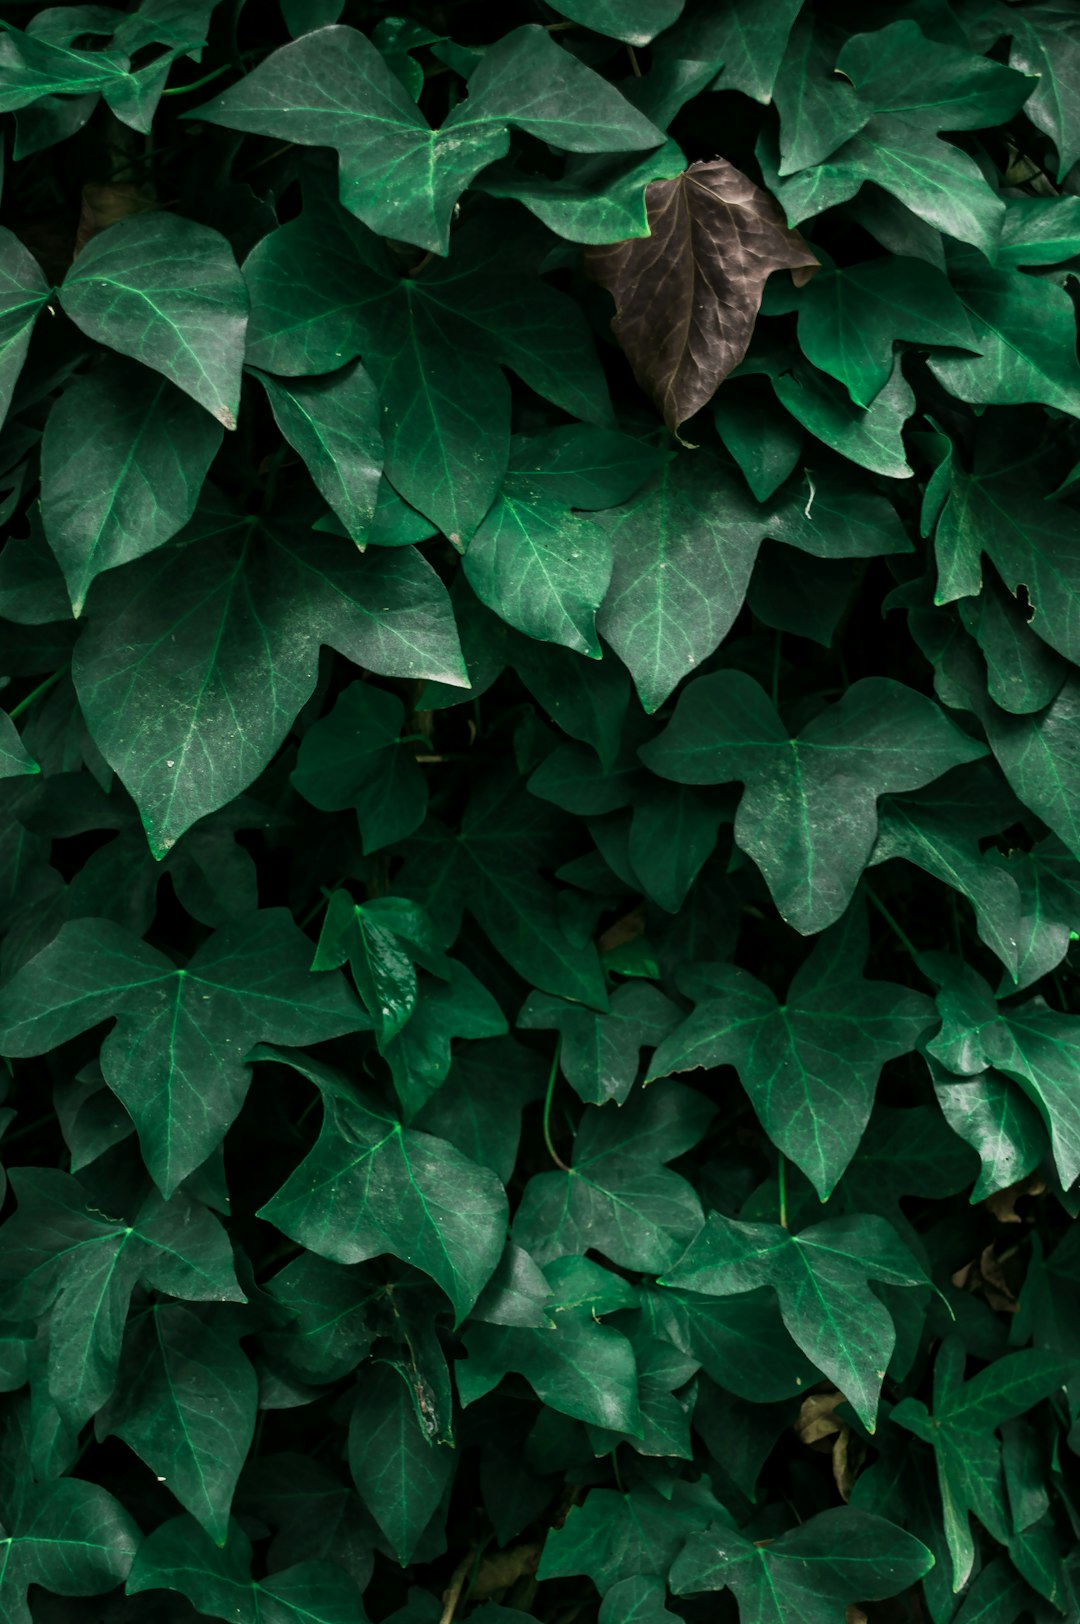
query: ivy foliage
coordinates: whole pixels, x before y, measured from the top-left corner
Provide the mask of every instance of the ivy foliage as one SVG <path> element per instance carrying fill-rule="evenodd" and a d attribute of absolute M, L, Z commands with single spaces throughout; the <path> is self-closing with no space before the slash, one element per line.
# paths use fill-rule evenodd
<path fill-rule="evenodd" d="M 453 1624 L 704 1624 L 1077 1624 L 1080 1494 L 1080 394 L 1074 302 L 1080 261 L 1080 12 L 1066 0 L 402 0 L 149 0 L 59 7 L 10 0 L 0 21 L 0 513 L 0 1118 L 6 1167 L 0 1228 L 0 1619 L 6 1624 Z"/>

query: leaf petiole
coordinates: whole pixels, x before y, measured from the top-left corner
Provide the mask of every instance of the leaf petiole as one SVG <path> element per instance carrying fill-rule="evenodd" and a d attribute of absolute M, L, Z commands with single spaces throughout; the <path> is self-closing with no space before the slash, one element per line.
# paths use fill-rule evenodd
<path fill-rule="evenodd" d="M 548 1152 L 556 1166 L 569 1174 L 572 1170 L 559 1156 L 554 1146 L 550 1129 L 550 1120 L 554 1091 L 558 1072 L 562 1040 L 560 1035 L 556 1042 L 550 1069 L 543 1111 L 543 1135 Z"/>

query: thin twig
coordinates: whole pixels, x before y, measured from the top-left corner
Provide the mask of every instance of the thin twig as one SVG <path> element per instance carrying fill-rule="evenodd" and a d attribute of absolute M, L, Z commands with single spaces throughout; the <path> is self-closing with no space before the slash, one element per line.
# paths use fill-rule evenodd
<path fill-rule="evenodd" d="M 453 1619 L 466 1581 L 472 1569 L 474 1553 L 471 1547 L 459 1564 L 453 1575 L 449 1586 L 443 1595 L 443 1607 L 439 1624 L 452 1624 Z"/>

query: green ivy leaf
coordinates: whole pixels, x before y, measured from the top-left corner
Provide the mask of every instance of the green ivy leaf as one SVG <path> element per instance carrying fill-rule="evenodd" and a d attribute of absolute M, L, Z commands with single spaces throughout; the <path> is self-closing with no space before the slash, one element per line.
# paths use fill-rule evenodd
<path fill-rule="evenodd" d="M 507 1208 L 501 1185 L 489 1170 L 477 1166 L 446 1142 L 408 1128 L 363 1101 L 351 1084 L 324 1065 L 260 1046 L 253 1058 L 290 1065 L 319 1089 L 325 1108 L 318 1143 L 259 1214 L 318 1255 L 347 1265 L 389 1253 L 428 1274 L 449 1296 L 459 1322 L 465 1317 L 498 1262 L 504 1240 Z"/>
<path fill-rule="evenodd" d="M 265 389 L 278 427 L 306 464 L 317 487 L 341 521 L 350 537 L 361 547 L 367 542 L 374 519 L 383 459 L 378 396 L 374 384 L 359 362 L 354 363 L 327 377 L 287 383 L 256 373 Z"/>
<path fill-rule="evenodd" d="M 971 900 L 980 937 L 999 958 L 1011 983 L 1019 970 L 1019 935 L 1023 903 L 1012 867 L 995 862 L 993 852 L 984 854 L 978 842 L 1014 819 L 1019 809 L 989 762 L 978 762 L 970 767 L 957 769 L 924 791 L 908 796 L 887 796 L 879 804 L 878 834 L 868 867 L 903 858 Z"/>
<path fill-rule="evenodd" d="M 602 1014 L 541 993 L 531 993 L 516 1019 L 519 1028 L 530 1030 L 557 1030 L 560 1034 L 559 1060 L 564 1075 L 585 1103 L 599 1106 L 609 1101 L 624 1106 L 638 1073 L 641 1048 L 655 1046 L 670 1033 L 681 1017 L 677 1006 L 658 989 L 646 983 L 632 983 L 619 987 L 612 995 L 607 1013 Z"/>
<path fill-rule="evenodd" d="M 990 1068 L 971 1078 L 958 1079 L 928 1056 L 935 1092 L 944 1117 L 954 1132 L 978 1152 L 982 1166 L 980 1176 L 971 1193 L 972 1204 L 1018 1183 L 1038 1166 L 1046 1152 L 1046 1133 L 1037 1109 L 1009 1077 Z"/>
<path fill-rule="evenodd" d="M 842 268 L 827 268 L 812 279 L 796 298 L 778 302 L 798 310 L 799 343 L 808 360 L 844 384 L 856 405 L 869 408 L 893 371 L 893 345 L 898 340 L 935 347 L 982 348 L 962 304 L 940 271 L 920 260 L 889 256 Z"/>
<path fill-rule="evenodd" d="M 557 235 L 585 245 L 600 245 L 649 235 L 646 201 L 648 186 L 655 180 L 669 180 L 686 168 L 686 158 L 674 141 L 670 140 L 642 156 L 581 155 L 568 157 L 562 175 L 553 178 L 544 173 L 523 172 L 510 161 L 493 164 L 478 177 L 474 189 L 490 196 L 518 200 Z"/>
<path fill-rule="evenodd" d="M 1067 27 L 1054 27 L 1057 18 L 1052 7 L 1037 8 L 1030 17 L 1023 15 L 1011 27 L 1010 66 L 1038 80 L 1025 106 L 1025 113 L 1036 127 L 1046 133 L 1056 146 L 1058 161 L 1055 179 L 1060 183 L 1080 155 L 1080 102 L 1076 89 L 1076 78 L 1080 63 L 1080 47 Z M 1040 24 L 1047 23 L 1045 33 Z M 1067 20 L 1063 12 L 1060 20 Z"/>
<path fill-rule="evenodd" d="M 457 684 L 465 680 L 448 600 L 433 570 L 413 549 L 378 550 L 364 557 L 340 538 L 253 525 L 230 513 L 205 511 L 182 537 L 122 575 L 106 576 L 96 589 L 75 661 L 75 681 L 94 740 L 137 799 L 154 855 L 162 856 L 191 824 L 249 786 L 271 757 L 315 687 L 318 649 L 307 630 L 311 627 L 355 662 L 383 674 L 428 675 Z"/>
<path fill-rule="evenodd" d="M 341 203 L 373 230 L 442 254 L 447 252 L 451 211 L 458 196 L 484 166 L 508 152 L 510 124 L 565 151 L 635 151 L 659 145 L 664 136 L 611 86 L 562 49 L 537 25 L 514 30 L 487 51 L 469 82 L 469 95 L 434 132 L 371 42 L 352 28 L 321 28 L 276 52 L 232 89 L 196 110 L 198 119 L 308 145 L 336 147 L 339 155 Z"/>
<path fill-rule="evenodd" d="M 562 1527 L 553 1531 L 546 1542 L 538 1573 L 541 1578 L 563 1577 L 587 1574 L 605 1597 L 616 1584 L 643 1574 L 665 1578 L 685 1541 L 723 1510 L 706 1486 L 680 1483 L 671 1499 L 645 1486 L 624 1495 L 600 1488 L 592 1490 L 584 1504 L 572 1507 Z"/>
<path fill-rule="evenodd" d="M 630 669 L 644 707 L 654 712 L 683 678 L 713 653 L 731 627 L 742 604 L 761 540 L 774 529 L 773 516 L 748 498 L 718 460 L 699 450 L 674 459 L 651 487 L 629 503 L 603 514 L 600 521 L 609 532 L 616 557 L 611 583 L 598 618 L 598 629 Z"/>
<path fill-rule="evenodd" d="M 373 897 L 362 905 L 355 905 L 347 891 L 335 891 L 330 899 L 312 969 L 331 970 L 348 961 L 354 983 L 372 1020 L 380 1053 L 413 1015 L 418 998 L 417 962 L 437 976 L 449 979 L 454 970 L 442 952 L 430 918 L 419 905 L 397 897 Z"/>
<path fill-rule="evenodd" d="M 534 868 L 522 866 L 521 853 L 528 850 L 537 866 L 550 856 L 554 847 L 549 810 L 534 798 L 522 793 L 510 775 L 496 775 L 481 783 L 473 793 L 458 836 L 451 834 L 432 820 L 410 845 L 410 858 L 397 883 L 400 893 L 424 898 L 448 940 L 457 934 L 463 910 L 468 908 L 499 953 L 532 984 L 545 991 L 602 1010 L 607 1007 L 607 995 L 596 949 L 590 941 L 583 946 L 569 939 L 558 913 L 554 892 Z"/>
<path fill-rule="evenodd" d="M 465 574 L 478 598 L 510 624 L 534 638 L 563 645 L 596 659 L 602 656 L 595 629 L 595 614 L 606 593 L 611 575 L 612 557 L 610 537 L 594 522 L 537 492 L 528 476 L 510 474 L 469 542 L 464 563 Z"/>
<path fill-rule="evenodd" d="M 368 1020 L 339 977 L 309 974 L 310 946 L 285 910 L 266 910 L 215 934 L 183 969 L 121 927 L 103 919 L 72 921 L 0 991 L 0 1052 L 15 1056 L 42 1053 L 115 1015 L 117 1022 L 100 1049 L 103 1076 L 134 1119 L 149 1172 L 166 1197 L 215 1150 L 242 1106 L 251 1076 L 245 1057 L 259 1040 L 303 1045 L 364 1028 Z"/>
<path fill-rule="evenodd" d="M 977 357 L 930 358 L 931 370 L 953 396 L 979 405 L 1038 401 L 1075 416 L 1080 415 L 1080 366 L 1074 352 L 1075 314 L 1069 294 L 1049 281 L 1015 271 L 961 267 L 953 276 L 958 295 L 971 318 Z"/>
<path fill-rule="evenodd" d="M 821 163 L 867 123 L 871 112 L 857 97 L 852 86 L 833 70 L 836 54 L 825 21 L 802 8 L 792 28 L 773 86 L 773 100 L 780 115 L 779 176 L 787 176 Z"/>
<path fill-rule="evenodd" d="M 867 1286 L 870 1279 L 896 1286 L 927 1285 L 925 1273 L 887 1221 L 871 1214 L 827 1220 L 794 1234 L 779 1226 L 738 1222 L 713 1213 L 678 1265 L 663 1283 L 721 1296 L 743 1292 L 768 1283 L 776 1293 L 785 1325 L 798 1346 L 841 1390 L 868 1430 L 874 1432 L 881 1386 L 895 1345 L 895 1327 L 890 1313 Z"/>
<path fill-rule="evenodd" d="M 490 992 L 465 966 L 449 961 L 448 980 L 422 986 L 416 1011 L 408 1023 L 387 1042 L 384 1050 L 405 1120 L 412 1121 L 444 1083 L 451 1069 L 451 1039 L 456 1038 L 479 1040 L 502 1036 L 508 1029 L 506 1017 Z"/>
<path fill-rule="evenodd" d="M 301 219 L 269 235 L 245 261 L 244 272 L 253 308 L 248 361 L 287 375 L 329 372 L 361 352 L 381 394 L 387 476 L 409 502 L 429 516 L 463 550 L 494 498 L 507 468 L 510 420 L 509 392 L 499 365 L 516 371 L 530 386 L 573 415 L 602 424 L 610 420 L 610 404 L 585 323 L 574 303 L 538 278 L 528 236 L 508 243 L 484 218 L 472 222 L 457 241 L 454 263 L 410 278 L 397 275 L 381 245 L 318 194 Z M 463 373 L 458 360 L 463 346 L 473 353 L 468 374 Z"/>
<path fill-rule="evenodd" d="M 34 324 L 50 293 L 49 286 L 36 261 L 15 235 L 7 230 L 0 230 L 0 424 L 6 418 L 14 390 L 25 361 Z"/>
<path fill-rule="evenodd" d="M 312 727 L 302 740 L 292 778 L 293 785 L 306 800 L 323 811 L 355 810 L 364 852 L 376 851 L 413 833 L 427 814 L 428 791 L 423 772 L 401 737 L 406 710 L 396 695 L 359 681 L 345 689 L 331 712 Z"/>
<path fill-rule="evenodd" d="M 455 1453 L 432 1439 L 425 1430 L 424 1417 L 402 1376 L 388 1365 L 376 1364 L 362 1380 L 351 1415 L 348 1443 L 349 1466 L 360 1497 L 377 1522 L 399 1562 L 409 1563 L 455 1472 Z"/>
<path fill-rule="evenodd" d="M 615 0 L 559 0 L 556 10 L 561 14 L 595 31 L 612 37 L 633 46 L 648 45 L 655 36 L 676 22 L 686 0 Z"/>
<path fill-rule="evenodd" d="M 696 680 L 682 694 L 666 731 L 639 752 L 652 771 L 681 783 L 715 783 L 741 779 L 746 786 L 735 820 L 735 842 L 757 863 L 784 917 L 805 935 L 822 929 L 844 913 L 877 834 L 877 796 L 923 787 L 954 766 L 980 758 L 985 749 L 962 734 L 931 701 L 890 679 L 866 678 L 852 685 L 840 703 L 821 712 L 793 739 L 759 684 L 741 672 L 724 672 Z M 840 773 L 845 777 L 845 802 L 837 805 L 834 782 Z"/>
<path fill-rule="evenodd" d="M 129 1595 L 165 1589 L 184 1595 L 202 1615 L 253 1624 L 365 1624 L 361 1596 L 354 1582 L 336 1564 L 322 1561 L 305 1562 L 253 1579 L 251 1544 L 236 1521 L 229 1521 L 226 1538 L 217 1543 L 189 1517 L 178 1517 L 159 1525 L 140 1547 L 126 1586 Z"/>
<path fill-rule="evenodd" d="M 632 1289 L 596 1263 L 582 1257 L 556 1258 L 545 1271 L 553 1295 L 544 1306 L 544 1323 L 537 1325 L 473 1323 L 463 1337 L 469 1358 L 457 1367 L 456 1378 L 462 1403 L 468 1406 L 492 1390 L 509 1371 L 524 1376 L 543 1403 L 564 1414 L 597 1426 L 640 1437 L 641 1427 L 636 1363 L 631 1343 L 620 1331 L 599 1322 L 602 1314 L 633 1305 Z"/>
<path fill-rule="evenodd" d="M 257 1381 L 253 1366 L 237 1344 L 237 1328 L 219 1327 L 212 1316 L 175 1304 L 159 1304 L 131 1317 L 125 1336 L 116 1392 L 96 1418 L 97 1437 L 120 1436 L 218 1544 L 226 1539 L 233 1493 L 254 1434 L 257 1405 Z"/>
<path fill-rule="evenodd" d="M 127 1219 L 111 1219 L 94 1208 L 85 1189 L 71 1176 L 52 1169 L 18 1168 L 10 1175 L 19 1208 L 0 1230 L 0 1316 L 15 1321 L 37 1318 L 51 1309 L 45 1376 L 49 1398 L 72 1425 L 81 1426 L 113 1393 L 130 1297 L 138 1282 L 188 1301 L 246 1301 L 236 1279 L 231 1248 L 218 1219 L 181 1191 L 165 1202 L 154 1192 Z"/>
<path fill-rule="evenodd" d="M 175 215 L 153 212 L 125 219 L 91 240 L 65 278 L 59 295 L 65 311 L 87 336 L 161 373 L 231 430 L 236 427 L 248 305 L 244 282 L 226 239 L 218 232 Z"/>
<path fill-rule="evenodd" d="M 744 364 L 739 376 L 766 373 L 781 404 L 810 433 L 836 453 L 871 472 L 902 479 L 912 475 L 902 438 L 903 428 L 915 409 L 915 396 L 904 375 L 899 355 L 893 362 L 891 376 L 865 411 L 853 404 L 845 389 L 825 374 L 809 366 L 793 352 L 779 352 L 770 356 L 750 357 Z"/>
<path fill-rule="evenodd" d="M 586 1110 L 574 1136 L 572 1166 L 562 1171 L 536 1174 L 527 1185 L 514 1221 L 514 1238 L 543 1267 L 559 1257 L 596 1250 L 623 1268 L 651 1273 L 670 1267 L 704 1224 L 704 1214 L 693 1186 L 664 1165 L 691 1149 L 704 1136 L 714 1110 L 707 1100 L 681 1085 L 672 1083 L 636 1092 L 620 1110 Z"/>
<path fill-rule="evenodd" d="M 862 1600 L 877 1600 L 896 1595 L 915 1583 L 933 1564 L 933 1555 L 920 1541 L 884 1519 L 851 1507 L 839 1507 L 814 1516 L 801 1526 L 776 1538 L 759 1543 L 721 1524 L 693 1537 L 673 1565 L 670 1584 L 677 1595 L 730 1588 L 738 1601 L 741 1624 L 770 1624 L 796 1617 L 808 1624 L 834 1624 L 854 1596 Z"/>
<path fill-rule="evenodd" d="M 941 1031 L 927 1046 L 929 1054 L 955 1076 L 978 1076 L 991 1068 L 1014 1080 L 1036 1107 L 1049 1132 L 1055 1164 L 1066 1189 L 1080 1176 L 1080 1106 L 1072 1082 L 1075 1049 L 1080 1040 L 1080 1024 L 1074 1016 L 1058 1014 L 1039 997 L 1019 1006 L 998 1007 L 988 984 L 972 969 L 940 956 L 928 962 L 928 968 L 942 987 L 937 1000 L 942 1019 Z"/>
<path fill-rule="evenodd" d="M 0 712 L 0 778 L 22 777 L 40 772 L 40 768 L 26 749 L 11 718 L 5 713 Z"/>
<path fill-rule="evenodd" d="M 518 1152 L 523 1107 L 542 1093 L 545 1069 L 539 1057 L 510 1038 L 498 1037 L 460 1046 L 452 1059 L 449 1077 L 419 1113 L 414 1126 L 447 1140 L 473 1162 L 492 1169 L 504 1185 L 511 1179 Z"/>
<path fill-rule="evenodd" d="M 680 988 L 695 999 L 696 1011 L 660 1044 L 649 1067 L 650 1079 L 705 1066 L 734 1065 L 768 1136 L 805 1173 L 823 1201 L 829 1197 L 854 1154 L 870 1117 L 879 1073 L 886 1061 L 911 1051 L 934 1020 L 930 1002 L 924 995 L 888 982 L 864 980 L 858 968 L 868 948 L 865 918 L 857 906 L 847 918 L 823 935 L 790 984 L 782 1004 L 768 987 L 736 966 L 698 964 L 680 974 Z"/>
<path fill-rule="evenodd" d="M 116 359 L 71 383 L 49 415 L 42 450 L 42 514 L 46 538 L 64 574 L 75 615 L 81 614 L 91 582 L 101 572 L 129 562 L 165 544 L 192 518 L 207 471 L 222 442 L 222 431 L 191 398 L 132 362 Z"/>
<path fill-rule="evenodd" d="M 128 1513 L 113 1496 L 96 1484 L 69 1478 L 27 1487 L 21 1506 L 10 1521 L 5 1517 L 4 1543 L 6 1556 L 0 1575 L 0 1607 L 10 1624 L 30 1624 L 31 1615 L 26 1595 L 29 1585 L 38 1585 L 64 1596 L 102 1595 L 124 1581 L 140 1540 L 140 1531 Z"/>
<path fill-rule="evenodd" d="M 995 1429 L 1057 1391 L 1073 1371 L 1073 1362 L 1036 1349 L 1006 1355 L 965 1383 L 965 1349 L 955 1335 L 943 1343 L 935 1365 L 933 1413 L 918 1399 L 906 1398 L 892 1411 L 892 1420 L 934 1447 L 942 1503 L 941 1513 L 951 1558 L 953 1590 L 961 1589 L 973 1573 L 975 1549 L 969 1518 L 974 1514 L 996 1539 L 1007 1541 L 1005 1487 L 1000 1444 L 994 1435 Z"/>

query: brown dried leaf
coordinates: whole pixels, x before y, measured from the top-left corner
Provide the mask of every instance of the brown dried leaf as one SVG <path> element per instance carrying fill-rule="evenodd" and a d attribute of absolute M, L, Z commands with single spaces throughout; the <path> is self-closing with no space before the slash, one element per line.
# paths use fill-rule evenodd
<path fill-rule="evenodd" d="M 982 1296 L 992 1309 L 1013 1313 L 1018 1311 L 1018 1302 L 995 1253 L 993 1245 L 988 1245 L 983 1251 L 978 1260 L 974 1260 L 955 1272 L 951 1278 L 954 1286 Z"/>
<path fill-rule="evenodd" d="M 819 265 L 798 231 L 789 228 L 775 200 L 724 159 L 693 164 L 679 176 L 650 183 L 645 196 L 651 235 L 585 251 L 587 273 L 612 293 L 617 309 L 612 326 L 641 386 L 651 395 L 673 432 L 707 402 L 746 353 L 768 275 L 786 267 L 801 286 Z"/>
<path fill-rule="evenodd" d="M 823 1440 L 833 1440 L 846 1424 L 835 1417 L 834 1412 L 839 1405 L 845 1402 L 844 1395 L 836 1390 L 830 1392 L 809 1394 L 802 1402 L 794 1430 L 801 1442 L 807 1445 L 813 1445 Z"/>
<path fill-rule="evenodd" d="M 597 945 L 601 954 L 606 954 L 641 937 L 645 930 L 645 919 L 642 909 L 636 909 L 617 920 L 602 933 L 598 940 Z"/>
<path fill-rule="evenodd" d="M 132 215 L 154 208 L 155 204 L 137 186 L 126 183 L 91 183 L 83 187 L 79 225 L 77 229 L 74 253 L 76 257 L 91 239 L 110 226 Z"/>
<path fill-rule="evenodd" d="M 1046 1191 L 1046 1183 L 1036 1171 L 1022 1180 L 985 1198 L 982 1204 L 999 1223 L 1021 1223 L 1025 1221 L 1023 1215 L 1017 1212 L 1016 1205 L 1019 1200 L 1028 1196 L 1038 1196 Z"/>
<path fill-rule="evenodd" d="M 524 1576 L 533 1576 L 538 1566 L 542 1549 L 541 1543 L 533 1542 L 490 1554 L 481 1561 L 470 1594 L 472 1599 L 485 1599 L 506 1590 Z"/>

